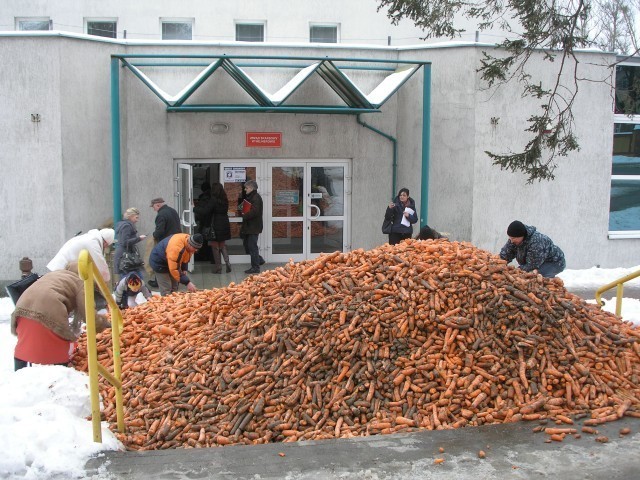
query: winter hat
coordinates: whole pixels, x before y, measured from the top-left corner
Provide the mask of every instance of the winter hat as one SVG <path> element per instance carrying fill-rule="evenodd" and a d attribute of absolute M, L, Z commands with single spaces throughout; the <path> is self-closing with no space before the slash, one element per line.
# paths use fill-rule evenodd
<path fill-rule="evenodd" d="M 128 277 L 127 281 L 127 285 L 128 289 L 133 290 L 131 291 L 137 292 L 139 291 L 142 285 L 141 279 L 140 278 L 137 274 L 133 273 Z"/>
<path fill-rule="evenodd" d="M 526 226 L 522 222 L 518 221 L 513 221 L 508 227 L 507 231 L 507 235 L 514 238 L 521 237 L 525 237 L 527 233 Z"/>
<path fill-rule="evenodd" d="M 203 244 L 204 240 L 202 235 L 200 234 L 193 234 L 195 235 L 191 235 L 188 239 L 188 243 L 189 245 L 197 250 L 201 248 Z"/>
<path fill-rule="evenodd" d="M 105 242 L 109 245 L 113 244 L 115 236 L 115 234 L 114 229 L 108 228 L 104 228 L 99 231 L 102 238 Z"/>

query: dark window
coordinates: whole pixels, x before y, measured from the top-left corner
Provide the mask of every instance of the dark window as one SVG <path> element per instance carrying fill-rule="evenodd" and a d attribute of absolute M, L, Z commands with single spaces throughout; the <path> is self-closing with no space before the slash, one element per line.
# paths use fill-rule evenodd
<path fill-rule="evenodd" d="M 87 34 L 92 35 L 105 37 L 112 38 L 117 38 L 117 26 L 116 22 L 110 21 L 87 21 Z"/>
<path fill-rule="evenodd" d="M 640 114 L 640 66 L 624 65 L 619 65 L 616 67 L 615 110 L 615 114 Z"/>
<path fill-rule="evenodd" d="M 162 22 L 162 40 L 192 40 L 192 22 Z"/>
<path fill-rule="evenodd" d="M 18 29 L 24 31 L 33 31 L 50 30 L 50 19 L 25 19 L 18 21 Z"/>
<path fill-rule="evenodd" d="M 236 24 L 236 41 L 257 42 L 264 42 L 264 24 Z"/>
<path fill-rule="evenodd" d="M 337 43 L 337 26 L 310 26 L 310 43 Z"/>

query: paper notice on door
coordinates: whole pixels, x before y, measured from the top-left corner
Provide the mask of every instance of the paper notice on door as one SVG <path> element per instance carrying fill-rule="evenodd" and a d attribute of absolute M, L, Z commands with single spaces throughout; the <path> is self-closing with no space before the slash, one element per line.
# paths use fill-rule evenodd
<path fill-rule="evenodd" d="M 408 219 L 404 214 L 400 223 L 405 226 L 410 226 L 410 223 Z M 410 215 L 414 214 L 414 210 L 410 208 L 406 207 L 404 211 L 404 212 L 409 214 Z"/>

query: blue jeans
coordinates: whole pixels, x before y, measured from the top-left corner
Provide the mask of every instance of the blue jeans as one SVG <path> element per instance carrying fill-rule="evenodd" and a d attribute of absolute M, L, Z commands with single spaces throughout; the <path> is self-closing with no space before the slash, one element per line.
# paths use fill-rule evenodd
<path fill-rule="evenodd" d="M 258 244 L 258 234 L 245 234 L 243 240 L 243 245 L 246 253 L 250 255 L 251 261 L 251 268 L 259 270 L 260 264 L 260 258 Z"/>
<path fill-rule="evenodd" d="M 562 264 L 553 262 L 544 262 L 538 269 L 538 273 L 540 273 L 543 277 L 548 278 L 552 278 L 556 276 L 556 275 L 564 270 L 565 266 L 564 261 Z"/>

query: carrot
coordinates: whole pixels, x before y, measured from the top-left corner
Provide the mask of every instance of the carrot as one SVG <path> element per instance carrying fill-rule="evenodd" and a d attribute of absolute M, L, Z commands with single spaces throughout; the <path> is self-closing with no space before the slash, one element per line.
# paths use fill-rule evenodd
<path fill-rule="evenodd" d="M 637 329 L 567 293 L 560 281 L 550 280 L 509 267 L 493 255 L 467 243 L 411 240 L 366 251 L 338 252 L 263 272 L 226 288 L 171 295 L 125 311 L 121 347 L 126 434 L 119 437 L 129 449 L 141 450 L 309 440 L 377 434 L 391 434 L 416 428 L 437 429 L 551 418 L 557 425 L 548 428 L 567 428 L 575 414 L 590 413 L 585 429 L 624 416 L 640 416 L 640 388 L 631 381 L 640 375 Z M 116 423 L 115 389 L 100 381 L 104 417 L 112 426 Z M 98 360 L 104 365 L 114 365 L 110 333 L 98 337 Z M 86 344 L 74 358 L 76 368 L 87 369 Z"/>

